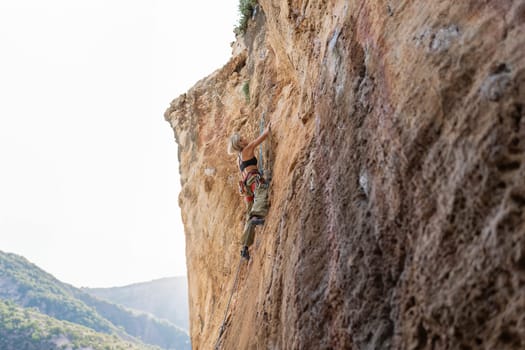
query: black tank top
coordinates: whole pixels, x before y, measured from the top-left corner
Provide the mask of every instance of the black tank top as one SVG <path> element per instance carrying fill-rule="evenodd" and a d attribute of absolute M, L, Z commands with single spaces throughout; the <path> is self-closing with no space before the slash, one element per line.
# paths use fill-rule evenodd
<path fill-rule="evenodd" d="M 257 166 L 257 159 L 255 156 L 252 158 L 246 161 L 242 161 L 241 155 L 239 153 L 239 167 L 241 172 L 243 172 L 246 167 L 253 165 Z"/>

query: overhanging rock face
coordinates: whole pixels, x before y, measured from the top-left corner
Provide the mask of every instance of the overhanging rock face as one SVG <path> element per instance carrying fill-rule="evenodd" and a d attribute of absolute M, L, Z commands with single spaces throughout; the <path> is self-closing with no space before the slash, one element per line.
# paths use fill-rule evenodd
<path fill-rule="evenodd" d="M 520 1 L 291 1 L 263 0 L 245 36 L 235 44 L 233 57 L 224 67 L 196 84 L 190 91 L 173 101 L 165 116 L 174 129 L 179 148 L 182 191 L 179 198 L 186 233 L 192 339 L 193 349 L 214 349 L 237 268 L 245 207 L 237 192 L 238 171 L 234 158 L 226 153 L 227 137 L 236 129 L 250 138 L 257 135 L 262 114 L 274 125 L 268 154 L 272 165 L 271 208 L 264 227 L 258 229 L 250 263 L 241 265 L 240 281 L 219 345 L 221 349 L 516 349 L 525 348 L 525 4 Z M 249 102 L 244 94 L 249 83 Z"/>

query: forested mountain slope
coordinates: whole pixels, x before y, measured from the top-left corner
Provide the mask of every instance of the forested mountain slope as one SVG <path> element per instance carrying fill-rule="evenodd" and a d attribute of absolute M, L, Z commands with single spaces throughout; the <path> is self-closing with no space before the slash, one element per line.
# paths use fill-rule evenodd
<path fill-rule="evenodd" d="M 145 343 L 159 346 L 165 349 L 173 349 L 182 350 L 191 348 L 188 333 L 165 320 L 161 320 L 143 312 L 129 310 L 121 306 L 96 298 L 81 290 L 58 280 L 24 258 L 15 254 L 0 252 L 0 298 L 3 302 L 3 334 L 12 334 L 8 337 L 22 342 L 26 334 L 31 338 L 37 337 L 48 340 L 42 342 L 43 349 L 50 339 L 57 335 L 57 327 L 64 330 L 61 335 L 72 335 L 74 339 L 68 338 L 71 342 L 75 339 L 92 339 L 88 335 L 96 332 L 97 343 L 109 339 L 124 342 L 131 342 L 137 347 L 147 347 Z M 12 322 L 8 320 L 19 320 L 21 315 L 31 315 L 29 319 L 23 322 L 18 321 Z M 48 336 L 41 337 L 41 333 Z"/>

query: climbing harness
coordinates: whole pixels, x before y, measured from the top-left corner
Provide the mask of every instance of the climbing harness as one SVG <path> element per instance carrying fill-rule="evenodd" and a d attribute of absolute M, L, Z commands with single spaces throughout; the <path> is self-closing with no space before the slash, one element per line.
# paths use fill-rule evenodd
<path fill-rule="evenodd" d="M 246 202 L 253 202 L 254 198 L 254 188 L 251 187 L 255 182 L 258 186 L 261 181 L 261 176 L 258 170 L 251 170 L 240 180 L 238 185 L 239 187 L 239 194 L 245 197 Z"/>

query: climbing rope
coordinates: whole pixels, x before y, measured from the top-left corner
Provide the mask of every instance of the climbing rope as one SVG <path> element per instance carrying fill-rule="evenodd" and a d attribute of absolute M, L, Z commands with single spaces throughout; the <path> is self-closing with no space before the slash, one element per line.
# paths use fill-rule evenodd
<path fill-rule="evenodd" d="M 237 269 L 233 287 L 230 295 L 224 315 L 223 321 L 220 328 L 218 337 L 215 344 L 215 350 L 219 350 L 219 342 L 221 337 L 224 332 L 226 323 L 226 319 L 228 314 L 229 309 L 232 298 L 237 286 L 240 269 L 242 262 L 243 257 L 241 255 Z"/>
<path fill-rule="evenodd" d="M 263 143 L 260 144 L 259 151 L 259 158 L 260 156 L 259 165 L 259 172 L 261 175 L 265 175 L 263 173 L 264 169 L 263 164 Z M 260 133 L 261 135 L 264 131 L 264 125 L 265 119 L 264 121 L 265 113 L 263 112 L 261 117 L 260 124 Z"/>
<path fill-rule="evenodd" d="M 259 165 L 259 172 L 264 178 L 268 183 L 271 182 L 272 176 L 271 172 L 270 155 L 270 149 L 272 142 L 272 133 L 270 132 L 268 136 L 268 140 L 260 144 L 259 155 L 260 160 Z M 263 112 L 261 117 L 260 126 L 260 131 L 261 135 L 264 131 L 265 119 L 265 112 Z M 263 144 L 266 145 L 266 153 L 265 151 L 266 158 L 263 157 Z"/>
<path fill-rule="evenodd" d="M 271 156 L 272 136 L 272 132 L 270 131 L 268 138 L 266 142 L 266 161 L 264 169 L 265 169 L 264 177 L 268 183 L 271 182 L 272 178 L 272 169 Z"/>

